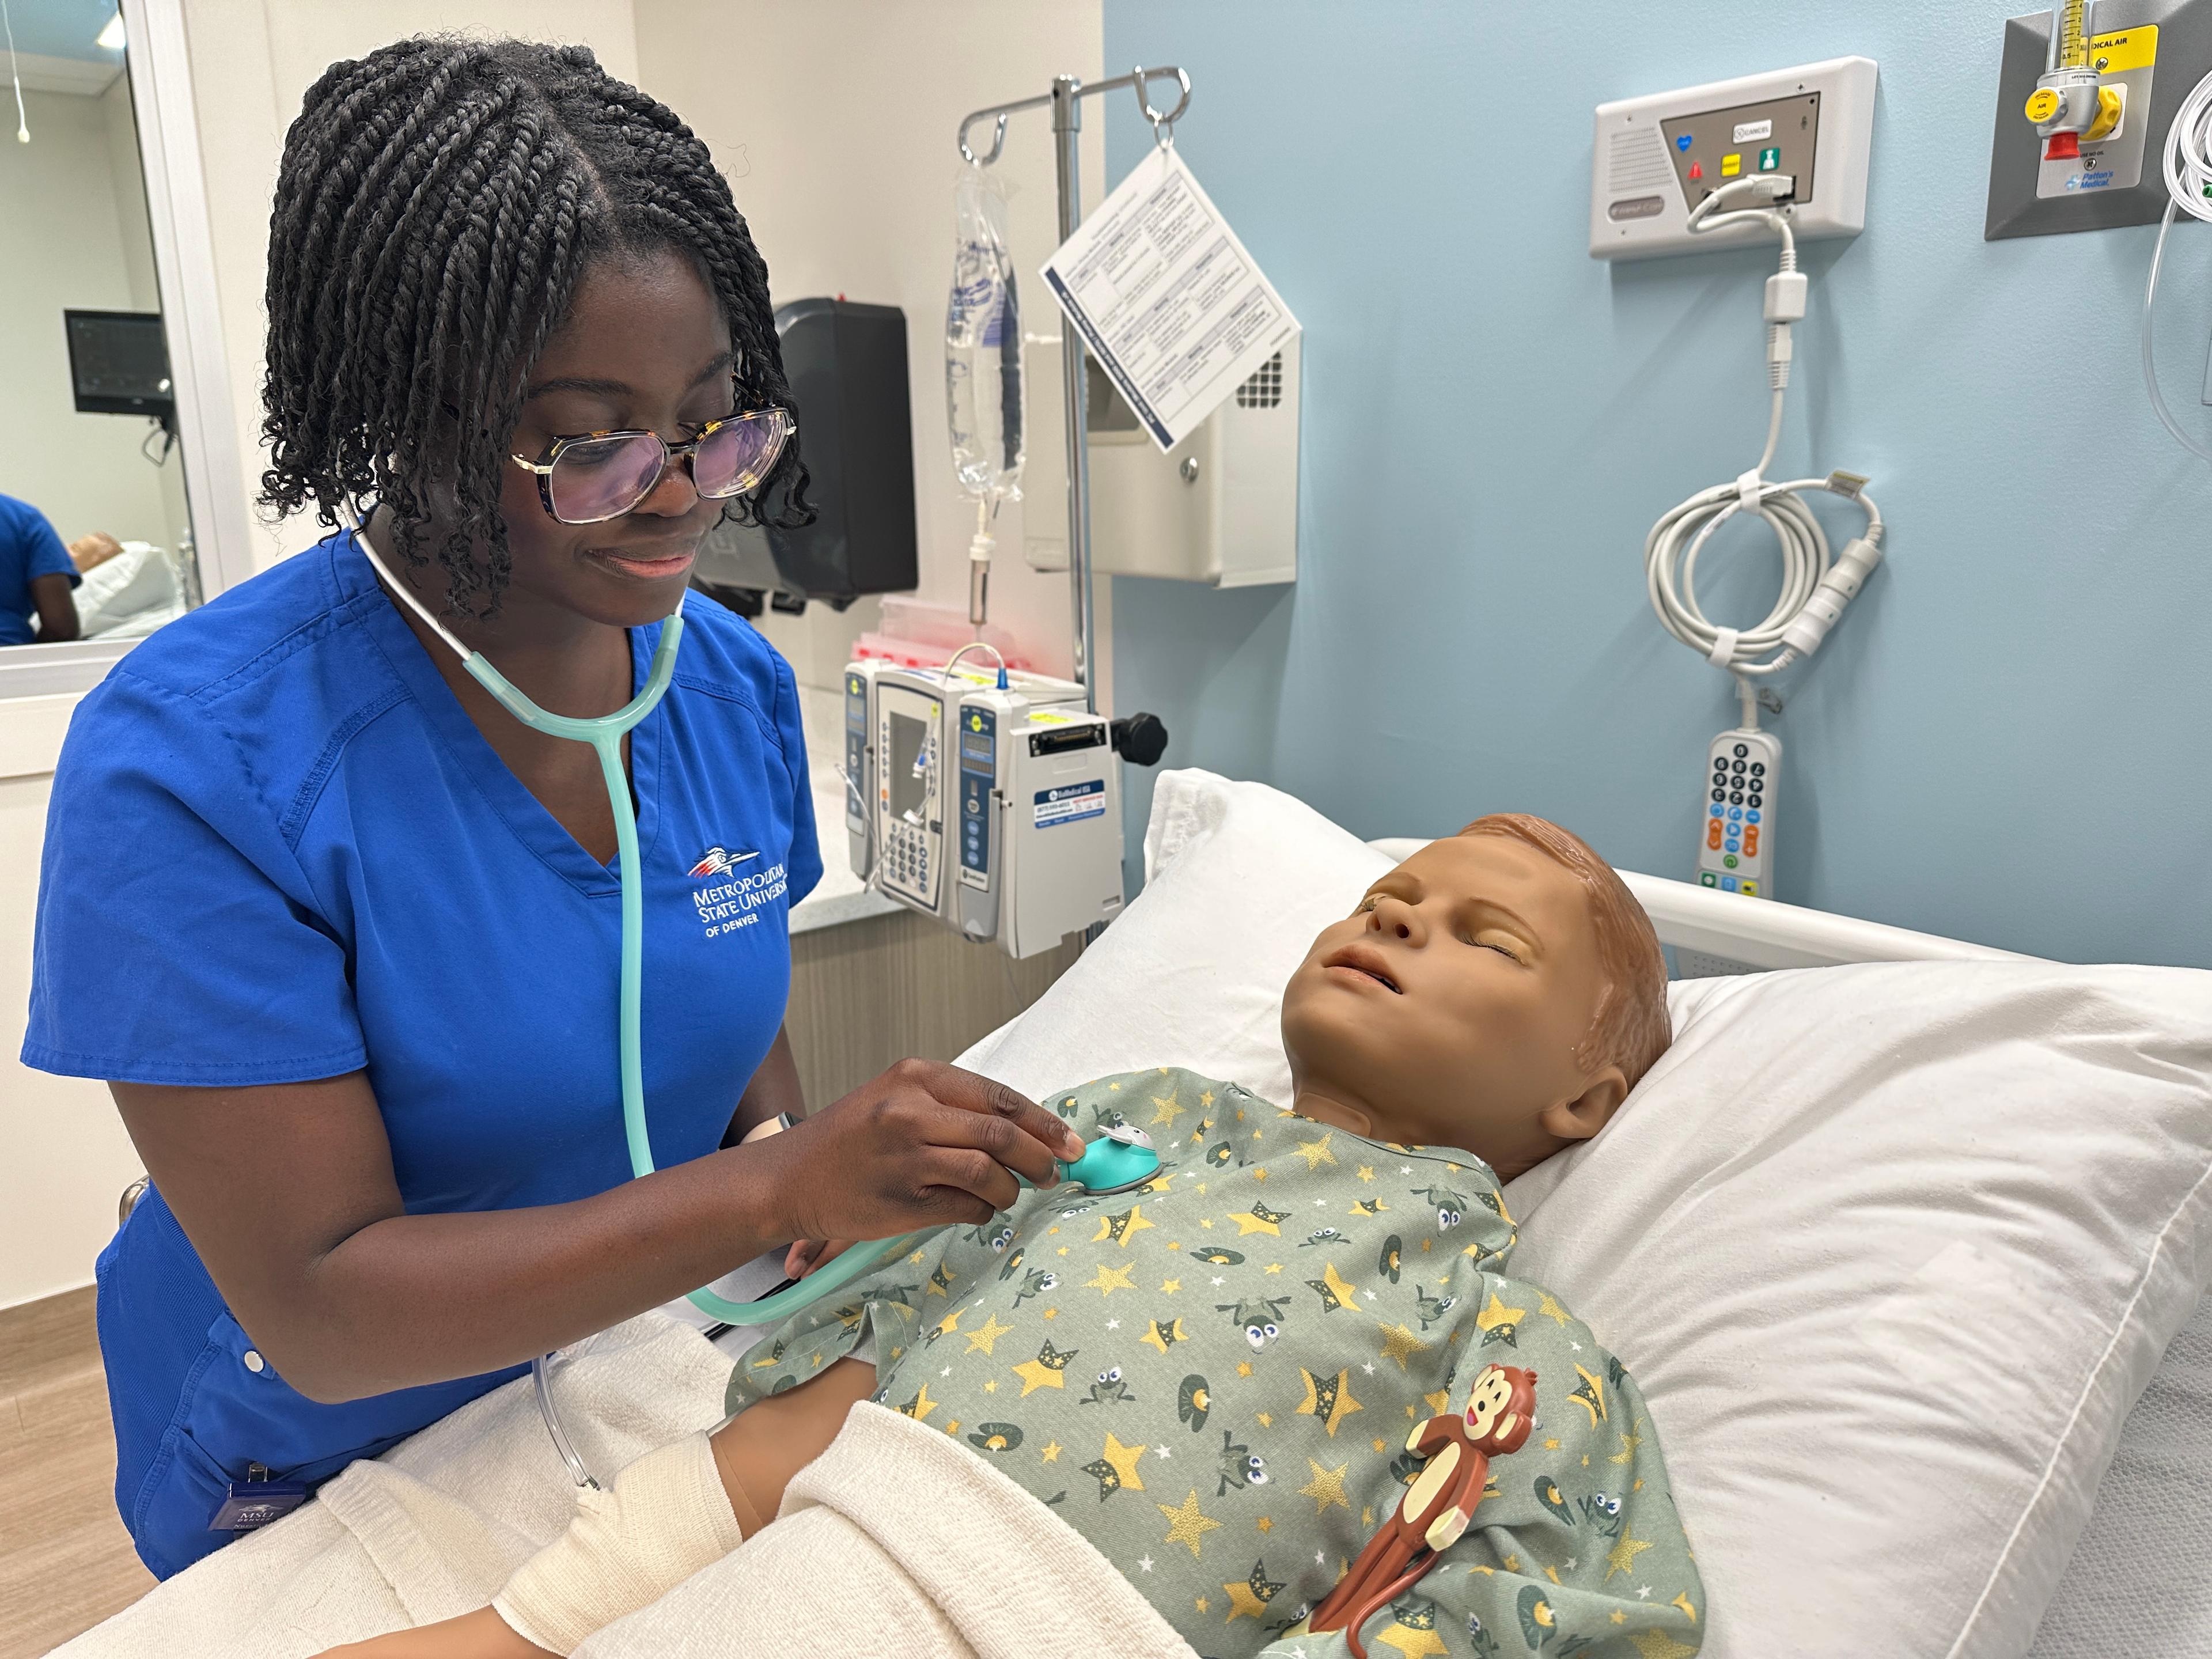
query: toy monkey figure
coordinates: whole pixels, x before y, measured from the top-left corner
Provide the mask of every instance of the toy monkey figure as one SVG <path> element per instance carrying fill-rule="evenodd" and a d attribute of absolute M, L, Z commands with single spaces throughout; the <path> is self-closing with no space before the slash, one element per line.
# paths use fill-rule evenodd
<path fill-rule="evenodd" d="M 1416 1583 L 1468 1528 L 1487 1483 L 1490 1457 L 1519 1450 L 1532 1430 L 1537 1374 L 1526 1369 L 1489 1364 L 1474 1377 L 1463 1414 L 1438 1415 L 1416 1425 L 1407 1437 L 1407 1449 L 1428 1459 L 1395 1512 L 1364 1547 L 1345 1577 L 1304 1622 L 1316 1634 L 1343 1629 L 1354 1659 L 1368 1659 L 1358 1633 L 1362 1625 Z"/>

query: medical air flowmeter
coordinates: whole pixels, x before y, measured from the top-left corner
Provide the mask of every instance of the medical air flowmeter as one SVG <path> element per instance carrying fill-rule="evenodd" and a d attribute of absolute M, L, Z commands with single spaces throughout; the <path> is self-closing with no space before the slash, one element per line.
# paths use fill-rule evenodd
<path fill-rule="evenodd" d="M 1794 360 L 1793 326 L 1807 314 L 1808 283 L 1796 258 L 1800 234 L 1850 234 L 1863 227 L 1875 63 L 1856 57 L 1599 106 L 1590 234 L 1594 257 L 1620 258 L 1779 238 L 1779 269 L 1765 282 L 1763 311 L 1771 413 L 1759 463 L 1731 481 L 1701 490 L 1661 516 L 1644 546 L 1649 599 L 1667 630 L 1732 677 L 1741 700 L 1741 723 L 1712 739 L 1703 778 L 1697 865 L 1700 884 L 1754 897 L 1771 897 L 1782 742 L 1759 726 L 1760 686 L 1816 649 L 1881 557 L 1882 520 L 1861 476 L 1837 471 L 1825 477 L 1770 482 Z M 1739 515 L 1761 520 L 1777 537 L 1784 564 L 1782 591 L 1765 619 L 1741 630 L 1712 623 L 1700 609 L 1693 586 L 1697 562 L 1719 528 Z M 1864 514 L 1864 529 L 1836 556 L 1804 497 L 1816 490 L 1842 497 Z"/>

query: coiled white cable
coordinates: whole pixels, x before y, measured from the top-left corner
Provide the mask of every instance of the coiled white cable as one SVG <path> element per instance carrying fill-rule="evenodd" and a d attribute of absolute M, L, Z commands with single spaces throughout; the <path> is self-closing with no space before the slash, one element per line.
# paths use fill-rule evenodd
<path fill-rule="evenodd" d="M 1702 234 L 1735 225 L 1763 224 L 1783 239 L 1780 268 L 1765 287 L 1771 410 L 1766 441 L 1758 465 L 1732 482 L 1703 489 L 1661 516 L 1646 538 L 1647 585 L 1653 608 L 1670 634 L 1733 675 L 1741 702 L 1743 726 L 1758 728 L 1754 682 L 1812 654 L 1880 558 L 1883 521 L 1861 477 L 1840 472 L 1824 477 L 1770 483 L 1763 477 L 1778 446 L 1792 359 L 1791 325 L 1803 316 L 1808 281 L 1796 268 L 1795 237 L 1785 214 L 1767 206 L 1733 208 L 1735 201 L 1775 202 L 1795 183 L 1786 176 L 1760 174 L 1734 181 L 1709 195 L 1689 216 L 1689 229 Z M 1741 631 L 1718 626 L 1705 617 L 1694 594 L 1694 569 L 1698 556 L 1718 527 L 1742 512 L 1756 515 L 1774 530 L 1784 561 L 1781 592 L 1765 619 Z M 1826 533 L 1802 496 L 1818 489 L 1855 501 L 1867 514 L 1867 527 L 1832 564 Z"/>
<path fill-rule="evenodd" d="M 2212 75 L 2206 75 L 2184 100 L 2169 127 L 2164 150 L 2163 173 L 2170 199 L 2161 221 L 2148 279 L 2141 325 L 2141 367 L 2152 405 L 2162 424 L 2185 449 L 2202 459 L 2212 462 L 2212 450 L 2191 437 L 2176 422 L 2163 398 L 2156 375 L 2153 350 L 2153 310 L 2166 239 L 2178 208 L 2201 220 L 2212 222 Z"/>

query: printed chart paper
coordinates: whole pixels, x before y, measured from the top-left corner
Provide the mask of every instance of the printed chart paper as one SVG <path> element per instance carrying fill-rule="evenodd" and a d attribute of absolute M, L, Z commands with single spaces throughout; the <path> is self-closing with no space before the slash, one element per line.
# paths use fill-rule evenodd
<path fill-rule="evenodd" d="M 1174 149 L 1156 147 L 1047 261 L 1041 272 L 1069 319 L 1163 453 L 1200 424 L 1243 381 L 1298 331 L 1298 325 Z"/>

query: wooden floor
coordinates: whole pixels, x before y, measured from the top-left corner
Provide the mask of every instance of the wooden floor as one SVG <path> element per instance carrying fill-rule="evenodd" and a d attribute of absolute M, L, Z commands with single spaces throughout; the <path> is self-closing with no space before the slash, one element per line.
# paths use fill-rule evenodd
<path fill-rule="evenodd" d="M 94 1291 L 90 1287 L 0 1312 L 0 1659 L 32 1659 L 143 1595 L 155 1581 L 136 1558 L 113 1505 L 114 1447 L 94 1324 Z"/>

